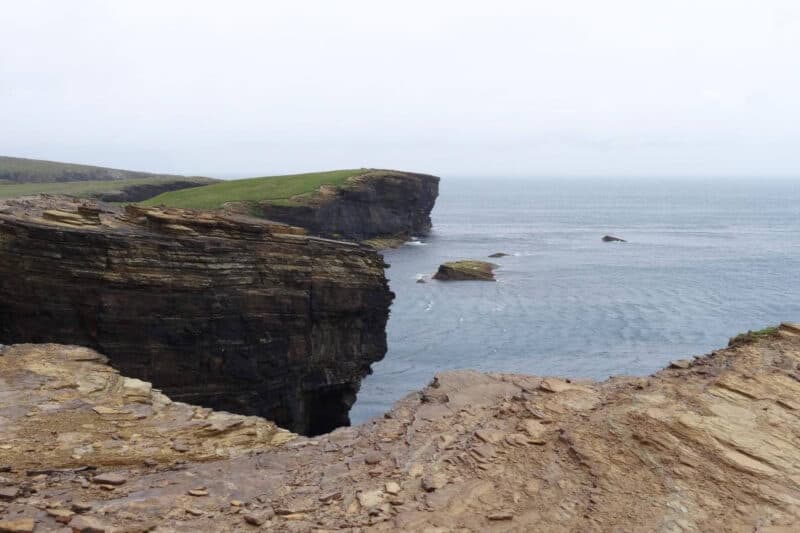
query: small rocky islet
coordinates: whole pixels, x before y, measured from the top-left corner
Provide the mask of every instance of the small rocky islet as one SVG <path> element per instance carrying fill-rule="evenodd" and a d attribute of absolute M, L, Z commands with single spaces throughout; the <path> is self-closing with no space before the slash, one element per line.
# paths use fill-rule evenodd
<path fill-rule="evenodd" d="M 473 260 L 461 260 L 457 261 L 447 262 L 439 266 L 437 271 L 432 278 L 441 281 L 468 281 L 472 280 L 479 281 L 495 281 L 494 270 L 499 266 L 495 264 L 483 261 Z"/>
<path fill-rule="evenodd" d="M 343 427 L 362 378 L 386 352 L 385 324 L 392 296 L 383 271 L 385 264 L 374 248 L 349 241 L 401 239 L 428 230 L 439 178 L 397 172 L 360 169 L 262 182 L 266 188 L 295 191 L 290 200 L 225 201 L 210 211 L 202 203 L 218 201 L 238 185 L 213 184 L 169 193 L 151 205 L 116 206 L 60 196 L 23 197 L 0 202 L 0 335 L 0 532 L 225 531 L 309 531 L 664 530 L 794 530 L 800 508 L 796 501 L 800 448 L 785 435 L 800 434 L 796 398 L 800 396 L 800 326 L 789 324 L 736 336 L 727 348 L 693 359 L 678 359 L 650 377 L 620 377 L 601 382 L 471 371 L 449 372 L 436 376 L 430 386 L 401 400 L 384 417 L 356 427 Z M 467 260 L 443 264 L 435 279 L 493 279 L 494 263 Z M 400 225 L 379 223 L 402 205 L 415 206 Z M 350 215 L 336 221 L 337 209 Z"/>

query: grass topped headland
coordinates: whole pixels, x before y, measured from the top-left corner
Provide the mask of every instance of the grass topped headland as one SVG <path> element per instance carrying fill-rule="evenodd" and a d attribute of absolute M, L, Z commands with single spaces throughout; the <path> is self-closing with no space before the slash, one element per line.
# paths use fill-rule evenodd
<path fill-rule="evenodd" d="M 185 179 L 185 177 L 171 174 L 155 173 L 126 170 L 88 165 L 12 157 L 0 156 L 0 184 L 7 183 L 47 183 L 77 181 L 116 181 L 132 179 L 155 178 Z"/>
<path fill-rule="evenodd" d="M 293 198 L 306 195 L 310 196 L 322 186 L 340 186 L 349 178 L 367 173 L 368 169 L 349 169 L 332 171 L 242 179 L 220 182 L 201 187 L 165 193 L 148 200 L 142 203 L 149 206 L 162 205 L 172 207 L 202 209 L 218 209 L 228 202 L 251 202 L 256 203 L 267 202 L 277 204 L 291 204 Z"/>
<path fill-rule="evenodd" d="M 0 183 L 0 198 L 8 198 L 38 194 L 61 194 L 85 198 L 91 198 L 100 197 L 118 191 L 124 191 L 132 187 L 143 187 L 147 186 L 160 187 L 179 182 L 191 182 L 200 185 L 211 182 L 209 178 L 179 177 L 154 177 L 152 178 L 142 178 L 100 181 L 72 181 L 41 183 L 16 183 L 6 184 Z"/>

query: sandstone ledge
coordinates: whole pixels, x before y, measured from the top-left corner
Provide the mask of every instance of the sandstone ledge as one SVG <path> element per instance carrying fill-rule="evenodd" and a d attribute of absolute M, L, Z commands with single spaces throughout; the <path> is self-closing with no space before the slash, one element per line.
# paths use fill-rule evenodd
<path fill-rule="evenodd" d="M 615 377 L 602 383 L 518 375 L 453 372 L 439 375 L 431 386 L 402 400 L 382 419 L 313 439 L 297 438 L 284 445 L 256 447 L 253 454 L 217 461 L 143 470 L 134 447 L 146 445 L 146 440 L 124 441 L 134 459 L 115 468 L 127 481 L 108 490 L 80 480 L 86 473 L 59 472 L 32 478 L 24 473 L 41 456 L 42 469 L 62 466 L 57 455 L 46 452 L 54 443 L 42 435 L 23 444 L 31 459 L 20 467 L 8 449 L 0 446 L 0 466 L 10 464 L 6 484 L 22 488 L 20 496 L 0 505 L 8 517 L 35 517 L 44 531 L 57 525 L 47 508 L 75 508 L 119 530 L 196 531 L 251 531 L 257 526 L 278 531 L 560 531 L 792 531 L 798 528 L 800 463 L 800 372 L 800 330 L 791 326 L 642 378 Z M 16 395 L 1 413 L 6 427 L 16 428 L 60 404 L 52 387 L 16 389 L 6 359 L 23 357 L 28 368 L 54 347 L 7 347 L 0 359 L 0 396 Z M 68 432 L 55 416 L 51 430 Z M 55 381 L 75 380 L 62 374 Z"/>

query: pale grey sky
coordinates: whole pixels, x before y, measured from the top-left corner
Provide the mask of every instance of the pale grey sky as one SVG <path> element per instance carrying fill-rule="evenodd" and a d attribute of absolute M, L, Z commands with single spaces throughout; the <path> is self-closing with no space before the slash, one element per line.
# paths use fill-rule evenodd
<path fill-rule="evenodd" d="M 800 176 L 800 3 L 795 0 L 703 0 L 353 1 L 51 0 L 0 0 L 0 154 L 149 170 L 212 174 L 264 174 L 360 166 L 401 168 L 448 175 Z"/>

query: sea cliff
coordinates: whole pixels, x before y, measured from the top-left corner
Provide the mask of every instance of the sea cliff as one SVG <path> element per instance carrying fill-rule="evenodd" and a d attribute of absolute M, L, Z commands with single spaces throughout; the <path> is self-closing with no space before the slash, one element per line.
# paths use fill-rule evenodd
<path fill-rule="evenodd" d="M 431 229 L 431 213 L 438 195 L 439 178 L 431 175 L 385 170 L 371 170 L 351 178 L 338 187 L 322 187 L 313 195 L 285 203 L 261 202 L 258 207 L 261 215 L 266 218 L 306 228 L 313 234 L 350 239 L 359 241 L 377 238 L 397 238 L 406 239 L 412 235 L 426 235 Z"/>
<path fill-rule="evenodd" d="M 308 236 L 301 228 L 250 217 L 131 206 L 124 210 L 90 202 L 58 197 L 34 197 L 0 202 L 0 343 L 55 342 L 80 345 L 100 350 L 125 376 L 147 380 L 179 400 L 246 414 L 260 415 L 294 431 L 313 435 L 345 424 L 361 380 L 386 352 L 385 327 L 393 294 L 389 290 L 381 257 L 367 247 Z"/>

